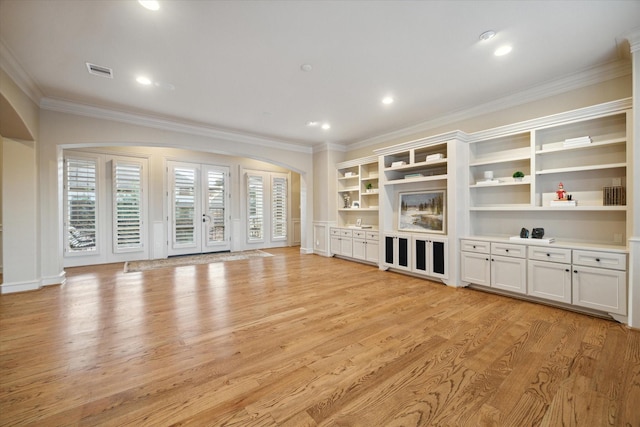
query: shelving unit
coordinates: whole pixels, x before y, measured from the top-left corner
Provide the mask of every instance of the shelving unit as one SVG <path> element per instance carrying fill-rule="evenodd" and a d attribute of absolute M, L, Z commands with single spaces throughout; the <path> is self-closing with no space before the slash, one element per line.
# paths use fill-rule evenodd
<path fill-rule="evenodd" d="M 405 143 L 374 151 L 379 155 L 380 179 L 380 214 L 381 246 L 381 268 L 397 270 L 441 280 L 456 287 L 458 282 L 457 253 L 457 242 L 448 237 L 457 233 L 462 213 L 457 207 L 458 199 L 455 195 L 460 194 L 462 183 L 466 183 L 467 169 L 459 167 L 467 164 L 466 149 L 463 142 L 465 135 L 461 132 L 452 132 L 445 134 Z M 398 224 L 400 193 L 427 192 L 433 190 L 445 190 L 445 219 L 446 227 L 444 235 L 427 230 L 421 231 L 400 230 Z"/>
<path fill-rule="evenodd" d="M 621 247 L 626 246 L 626 237 L 630 235 L 627 207 L 623 205 L 607 206 L 603 204 L 603 187 L 612 186 L 627 187 L 627 177 L 631 176 L 628 165 L 631 112 L 631 100 L 622 100 L 480 132 L 469 136 L 469 229 L 472 236 L 493 236 L 502 238 L 518 234 L 520 228 L 543 227 L 547 235 L 569 242 Z M 556 191 L 560 182 L 578 206 L 551 206 L 551 201 L 556 199 Z M 493 170 L 494 179 L 500 181 L 492 185 L 483 184 L 484 172 Z M 569 145 L 564 141 L 582 137 L 589 137 L 583 145 Z M 519 183 L 510 176 L 517 170 L 524 172 L 525 178 Z"/>
<path fill-rule="evenodd" d="M 374 229 L 378 229 L 379 193 L 379 178 L 377 157 L 372 156 L 339 163 L 337 167 L 337 185 L 338 227 L 354 227 L 358 218 L 362 220 L 362 224 L 370 226 Z"/>
<path fill-rule="evenodd" d="M 461 279 L 471 284 L 505 290 L 512 294 L 526 294 L 531 297 L 559 302 L 567 307 L 592 309 L 624 322 L 626 314 L 627 277 L 626 264 L 628 238 L 631 234 L 632 212 L 625 204 L 605 205 L 603 187 L 624 187 L 632 194 L 632 178 L 631 99 L 626 99 L 476 133 L 469 136 L 468 232 L 461 244 Z M 546 237 L 553 237 L 555 242 L 542 246 L 533 239 L 512 241 L 509 236 L 517 236 L 522 228 L 544 228 Z M 577 205 L 552 206 L 560 182 Z M 490 185 L 480 183 L 486 170 L 493 170 L 497 183 Z M 515 182 L 510 176 L 514 170 L 522 170 L 526 176 L 522 182 Z M 512 269 L 500 272 L 505 260 L 511 261 Z M 502 246 L 509 248 L 508 255 L 495 250 Z M 512 256 L 516 249 L 520 249 L 518 256 Z"/>

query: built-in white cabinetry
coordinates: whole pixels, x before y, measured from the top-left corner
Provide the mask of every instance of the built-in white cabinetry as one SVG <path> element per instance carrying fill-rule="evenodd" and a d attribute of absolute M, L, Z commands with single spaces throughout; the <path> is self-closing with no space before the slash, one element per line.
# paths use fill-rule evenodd
<path fill-rule="evenodd" d="M 573 304 L 580 306 L 622 315 L 627 315 L 626 259 L 626 254 L 578 250 L 573 250 Z"/>
<path fill-rule="evenodd" d="M 558 247 L 551 244 L 543 245 L 533 242 L 529 244 L 515 244 L 502 240 L 496 241 L 463 239 L 460 246 L 461 272 L 462 280 L 471 284 L 489 287 L 516 294 L 526 294 L 532 297 L 569 304 L 615 315 L 625 316 L 627 312 L 626 253 L 619 250 L 589 250 L 576 247 Z"/>
<path fill-rule="evenodd" d="M 348 257 L 353 257 L 353 243 L 352 232 L 353 231 L 339 228 L 331 228 L 330 233 L 330 250 L 333 255 L 338 255 Z"/>
<path fill-rule="evenodd" d="M 532 296 L 570 304 L 572 302 L 571 253 L 570 249 L 547 247 L 529 246 L 528 251 L 528 287 L 527 294 Z"/>
<path fill-rule="evenodd" d="M 381 267 L 406 271 L 442 281 L 453 286 L 458 286 L 458 270 L 457 265 L 458 239 L 450 240 L 449 235 L 455 235 L 464 213 L 456 207 L 459 202 L 458 196 L 466 182 L 466 148 L 462 141 L 463 135 L 460 131 L 405 143 L 375 151 L 379 156 L 380 182 L 380 218 L 379 227 L 383 238 L 382 242 L 384 259 Z M 416 206 L 403 212 L 400 197 L 410 194 L 417 194 L 421 197 L 425 195 L 436 194 L 442 195 L 442 203 L 430 208 Z"/>
<path fill-rule="evenodd" d="M 379 259 L 379 233 L 376 231 L 353 230 L 353 257 L 354 259 L 366 261 L 377 264 Z"/>
<path fill-rule="evenodd" d="M 461 244 L 461 277 L 463 281 L 471 283 L 522 294 L 526 293 L 526 246 L 499 242 L 490 242 L 467 240 L 463 240 Z"/>
<path fill-rule="evenodd" d="M 463 282 L 476 284 L 484 286 L 490 286 L 491 282 L 490 242 L 479 242 L 463 240 L 461 246 L 462 251 L 461 256 L 460 268 L 461 272 L 461 279 Z"/>
<path fill-rule="evenodd" d="M 627 314 L 627 276 L 626 272 L 627 242 L 633 226 L 632 208 L 626 204 L 626 192 L 633 192 L 632 121 L 631 99 L 625 99 L 474 133 L 467 137 L 469 149 L 467 193 L 468 212 L 465 237 L 460 246 L 460 271 L 462 281 L 502 290 L 606 313 L 618 318 Z M 543 228 L 548 244 L 532 239 L 517 239 L 522 229 Z M 495 246 L 515 243 L 527 250 L 526 254 L 498 253 Z M 560 184 L 571 200 L 557 201 Z M 520 179 L 513 176 L 518 170 L 525 176 Z M 491 249 L 487 249 L 481 242 L 491 242 Z"/>
<path fill-rule="evenodd" d="M 520 245 L 492 242 L 491 245 L 491 287 L 518 293 L 526 294 L 526 247 Z"/>
<path fill-rule="evenodd" d="M 379 254 L 379 233 L 376 231 L 360 229 L 331 227 L 330 232 L 330 245 L 331 255 L 351 258 L 357 260 L 378 264 Z"/>

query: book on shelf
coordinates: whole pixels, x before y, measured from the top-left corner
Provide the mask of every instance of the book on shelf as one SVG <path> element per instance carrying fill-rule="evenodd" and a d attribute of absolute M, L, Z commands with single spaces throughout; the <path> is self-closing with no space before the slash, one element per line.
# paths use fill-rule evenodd
<path fill-rule="evenodd" d="M 357 229 L 371 229 L 374 227 L 371 225 L 359 225 L 361 226 L 356 225 L 352 225 L 348 227 L 350 228 Z"/>
<path fill-rule="evenodd" d="M 426 156 L 426 160 L 427 162 L 444 159 L 444 155 L 441 153 L 437 153 L 433 154 L 430 154 Z"/>
<path fill-rule="evenodd" d="M 395 161 L 391 163 L 391 167 L 397 167 L 406 165 L 406 162 L 404 161 Z"/>
<path fill-rule="evenodd" d="M 619 206 L 626 205 L 626 195 L 625 188 L 621 186 L 604 186 L 603 189 L 603 206 Z"/>
<path fill-rule="evenodd" d="M 423 177 L 424 175 L 420 173 L 410 173 L 412 174 L 408 174 L 404 175 L 405 180 L 406 179 L 410 178 Z"/>
<path fill-rule="evenodd" d="M 551 200 L 550 202 L 550 206 L 553 207 L 573 207 L 577 206 L 577 200 Z"/>

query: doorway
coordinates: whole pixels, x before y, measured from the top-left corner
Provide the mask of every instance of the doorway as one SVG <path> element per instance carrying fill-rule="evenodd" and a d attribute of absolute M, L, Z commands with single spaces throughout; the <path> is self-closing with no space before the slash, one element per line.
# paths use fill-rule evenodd
<path fill-rule="evenodd" d="M 170 240 L 168 250 L 168 256 L 230 251 L 229 202 L 229 177 L 230 172 L 228 167 L 210 165 L 168 161 L 168 186 L 169 214 L 168 219 Z"/>

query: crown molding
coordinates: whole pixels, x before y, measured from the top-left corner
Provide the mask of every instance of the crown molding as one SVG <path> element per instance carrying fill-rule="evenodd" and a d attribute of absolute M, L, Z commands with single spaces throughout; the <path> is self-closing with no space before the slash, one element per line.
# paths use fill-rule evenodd
<path fill-rule="evenodd" d="M 627 60 L 619 60 L 596 67 L 591 68 L 539 85 L 521 91 L 471 108 L 455 111 L 433 119 L 387 133 L 347 145 L 348 151 L 364 148 L 424 132 L 443 126 L 465 120 L 482 115 L 507 109 L 584 87 L 632 74 L 631 62 Z"/>
<path fill-rule="evenodd" d="M 113 110 L 50 98 L 43 98 L 40 103 L 40 107 L 45 110 L 113 121 L 169 131 L 202 136 L 234 142 L 309 154 L 313 152 L 312 147 L 293 144 L 258 136 L 248 135 L 203 125 L 189 124 L 138 114 Z"/>
<path fill-rule="evenodd" d="M 615 114 L 633 108 L 632 98 L 625 98 L 620 100 L 612 101 L 582 108 L 551 115 L 515 123 L 491 129 L 479 131 L 468 135 L 467 142 L 476 142 L 524 132 L 528 132 L 532 130 L 579 120 L 584 120 L 605 115 Z"/>
<path fill-rule="evenodd" d="M 312 147 L 314 155 L 316 153 L 327 151 L 347 152 L 348 148 L 343 145 L 328 142 L 324 142 L 315 145 Z"/>
<path fill-rule="evenodd" d="M 447 142 L 453 140 L 457 140 L 467 142 L 469 137 L 466 133 L 458 130 L 436 135 L 405 142 L 391 146 L 374 150 L 375 155 L 387 155 L 402 151 L 419 148 L 431 145 Z"/>
<path fill-rule="evenodd" d="M 361 157 L 363 158 L 354 159 L 342 162 L 336 164 L 336 168 L 340 169 L 343 168 L 348 168 L 370 163 L 378 163 L 378 155 L 371 155 L 373 156 Z"/>
<path fill-rule="evenodd" d="M 640 51 L 640 27 L 627 32 L 624 36 L 624 38 L 629 42 L 630 48 L 631 53 L 635 53 L 639 51 Z"/>
<path fill-rule="evenodd" d="M 33 80 L 15 58 L 15 57 L 6 45 L 2 39 L 0 39 L 0 66 L 20 89 L 38 106 L 43 97 L 43 93 Z"/>

